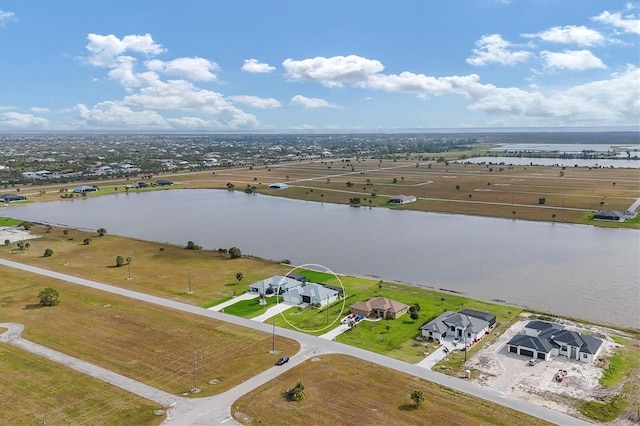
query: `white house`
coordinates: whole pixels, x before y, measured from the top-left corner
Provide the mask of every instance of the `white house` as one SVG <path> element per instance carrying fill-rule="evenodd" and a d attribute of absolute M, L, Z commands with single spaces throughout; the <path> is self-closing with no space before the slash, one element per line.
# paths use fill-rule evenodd
<path fill-rule="evenodd" d="M 283 294 L 283 301 L 297 305 L 315 305 L 321 307 L 323 307 L 339 299 L 339 291 L 319 284 L 308 283 L 301 287 L 295 288 Z"/>
<path fill-rule="evenodd" d="M 591 362 L 595 360 L 599 353 L 602 345 L 602 341 L 594 337 L 563 329 L 561 325 L 542 321 L 531 321 L 525 326 L 524 333 L 514 336 L 507 344 L 507 350 L 511 353 L 544 360 L 548 360 L 553 356 L 564 356 L 570 359 L 577 360 L 583 362 Z"/>
<path fill-rule="evenodd" d="M 391 198 L 390 197 L 389 204 L 408 204 L 417 201 L 417 198 L 414 196 L 399 195 Z"/>
<path fill-rule="evenodd" d="M 422 326 L 420 329 L 423 336 L 437 340 L 443 340 L 445 337 L 467 339 L 467 343 L 473 343 L 481 339 L 488 331 L 490 326 L 489 322 L 479 318 L 457 312 L 447 311 L 433 320 Z"/>

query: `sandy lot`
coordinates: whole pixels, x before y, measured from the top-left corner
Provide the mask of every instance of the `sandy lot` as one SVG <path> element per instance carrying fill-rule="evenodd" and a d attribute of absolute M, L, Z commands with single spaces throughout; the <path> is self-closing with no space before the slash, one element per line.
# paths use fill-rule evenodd
<path fill-rule="evenodd" d="M 507 352 L 506 343 L 517 334 L 523 332 L 525 326 L 533 317 L 524 317 L 509 329 L 493 344 L 480 350 L 467 364 L 473 371 L 472 380 L 482 385 L 490 387 L 509 396 L 529 401 L 573 415 L 577 413 L 572 407 L 575 399 L 587 400 L 612 393 L 617 393 L 620 389 L 603 389 L 598 382 L 603 370 L 597 363 L 584 363 L 562 357 L 552 357 L 550 361 L 541 361 L 532 367 L 528 365 L 528 357 Z M 602 339 L 603 343 L 599 358 L 610 354 L 619 346 L 608 337 L 607 329 L 593 326 L 581 327 L 567 321 L 553 321 L 562 324 L 565 328 Z M 561 383 L 553 378 L 559 370 L 566 370 L 566 375 Z"/>
<path fill-rule="evenodd" d="M 37 235 L 33 235 L 28 231 L 26 231 L 21 228 L 13 227 L 0 227 L 0 244 L 4 244 L 5 240 L 9 240 L 10 244 L 17 242 L 21 240 L 26 240 L 33 239 L 41 237 Z"/>

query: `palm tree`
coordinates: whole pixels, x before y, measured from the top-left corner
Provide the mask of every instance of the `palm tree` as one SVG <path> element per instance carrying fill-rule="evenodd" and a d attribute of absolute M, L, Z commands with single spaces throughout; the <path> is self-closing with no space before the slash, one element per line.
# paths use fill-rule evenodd
<path fill-rule="evenodd" d="M 421 390 L 413 390 L 411 394 L 411 398 L 414 402 L 417 408 L 418 408 L 423 404 L 425 399 L 424 392 Z"/>

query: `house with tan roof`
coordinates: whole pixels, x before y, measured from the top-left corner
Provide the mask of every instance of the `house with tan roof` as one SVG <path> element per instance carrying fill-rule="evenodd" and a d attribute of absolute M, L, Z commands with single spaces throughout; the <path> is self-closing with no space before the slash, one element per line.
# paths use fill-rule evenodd
<path fill-rule="evenodd" d="M 405 314 L 408 310 L 409 306 L 393 300 L 382 297 L 376 297 L 367 301 L 354 303 L 350 308 L 350 312 L 357 315 L 361 315 L 365 317 L 369 317 L 391 319 L 397 318 Z"/>

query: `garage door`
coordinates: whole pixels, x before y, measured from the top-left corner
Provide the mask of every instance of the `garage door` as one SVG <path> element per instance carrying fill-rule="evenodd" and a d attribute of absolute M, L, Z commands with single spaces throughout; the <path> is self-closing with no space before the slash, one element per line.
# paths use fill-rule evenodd
<path fill-rule="evenodd" d="M 525 349 L 520 349 L 520 355 L 529 356 L 529 357 L 533 357 L 534 355 L 533 351 Z"/>
<path fill-rule="evenodd" d="M 515 346 L 509 346 L 509 352 L 513 353 L 517 353 L 517 347 Z"/>
<path fill-rule="evenodd" d="M 537 356 L 539 360 L 540 359 L 546 360 L 546 355 L 547 355 L 546 353 L 538 352 Z"/>

